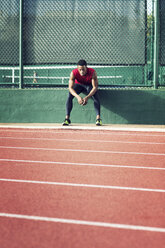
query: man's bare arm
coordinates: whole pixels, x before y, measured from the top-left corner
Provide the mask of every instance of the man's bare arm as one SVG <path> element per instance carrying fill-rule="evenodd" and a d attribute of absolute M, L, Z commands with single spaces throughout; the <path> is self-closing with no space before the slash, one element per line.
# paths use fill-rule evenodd
<path fill-rule="evenodd" d="M 86 102 L 87 104 L 88 99 L 95 94 L 98 89 L 98 81 L 96 72 L 93 73 L 92 82 L 92 89 L 87 96 L 83 99 L 85 104 Z"/>
<path fill-rule="evenodd" d="M 69 82 L 69 90 L 72 95 L 77 98 L 77 100 L 79 104 L 83 104 L 83 100 L 75 91 L 73 87 L 74 87 L 75 82 L 75 78 L 73 74 L 73 72 L 71 72 Z"/>

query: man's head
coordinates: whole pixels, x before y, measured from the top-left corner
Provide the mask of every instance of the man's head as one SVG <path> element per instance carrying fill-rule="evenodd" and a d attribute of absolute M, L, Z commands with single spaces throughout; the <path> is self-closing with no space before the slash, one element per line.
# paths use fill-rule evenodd
<path fill-rule="evenodd" d="M 79 60 L 77 64 L 77 67 L 80 74 L 82 76 L 86 75 L 87 71 L 87 64 L 85 60 Z"/>

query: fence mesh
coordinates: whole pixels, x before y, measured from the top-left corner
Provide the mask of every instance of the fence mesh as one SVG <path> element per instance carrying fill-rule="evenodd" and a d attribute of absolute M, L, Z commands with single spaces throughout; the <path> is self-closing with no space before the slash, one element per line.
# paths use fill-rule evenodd
<path fill-rule="evenodd" d="M 62 63 L 76 63 L 78 59 L 82 57 L 92 64 L 112 64 L 123 65 L 132 64 L 145 64 L 145 27 L 146 23 L 145 12 L 145 0 L 124 0 L 94 0 L 59 0 L 55 1 L 39 0 L 31 0 L 25 1 L 24 10 L 24 30 L 25 34 L 24 39 L 25 48 L 24 53 L 24 64 L 39 64 Z"/>
<path fill-rule="evenodd" d="M 160 0 L 160 63 L 161 65 L 165 65 L 165 2 L 164 0 Z"/>
<path fill-rule="evenodd" d="M 0 65 L 15 65 L 19 63 L 19 0 L 0 0 Z"/>
<path fill-rule="evenodd" d="M 96 69 L 99 79 L 99 85 L 122 86 L 153 86 L 153 69 L 154 19 L 153 15 L 154 11 L 154 0 L 52 0 L 23 0 L 23 54 L 24 76 L 24 86 L 67 85 L 69 75 L 73 65 L 75 66 L 78 60 L 83 58 L 87 60 L 88 64 Z M 0 85 L 7 86 L 18 86 L 19 82 L 19 9 L 20 0 L 0 0 Z M 160 48 L 159 85 L 165 85 L 165 0 L 159 0 L 160 4 Z"/>

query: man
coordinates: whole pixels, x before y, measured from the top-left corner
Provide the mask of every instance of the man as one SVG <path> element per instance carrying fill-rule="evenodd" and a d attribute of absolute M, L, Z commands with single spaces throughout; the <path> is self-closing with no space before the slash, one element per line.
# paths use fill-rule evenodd
<path fill-rule="evenodd" d="M 70 114 L 72 110 L 73 104 L 73 98 L 76 97 L 79 104 L 82 105 L 86 105 L 88 102 L 88 100 L 91 96 L 94 102 L 94 106 L 96 113 L 96 125 L 98 126 L 102 125 L 102 122 L 100 118 L 100 103 L 97 90 L 98 90 L 98 82 L 97 75 L 95 70 L 87 67 L 87 64 L 85 60 L 80 60 L 77 65 L 77 69 L 75 69 L 71 72 L 69 82 L 69 95 L 66 104 L 66 117 L 63 123 L 63 125 L 68 125 L 71 123 L 70 118 Z M 79 94 L 84 91 L 87 95 L 83 99 Z"/>

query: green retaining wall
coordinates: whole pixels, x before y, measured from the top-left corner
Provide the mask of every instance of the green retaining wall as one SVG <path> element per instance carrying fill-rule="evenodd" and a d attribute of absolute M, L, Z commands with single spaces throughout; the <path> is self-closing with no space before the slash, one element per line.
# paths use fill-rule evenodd
<path fill-rule="evenodd" d="M 65 114 L 65 104 L 68 93 L 68 89 L 0 89 L 0 123 L 60 123 L 64 120 Z M 105 124 L 150 124 L 165 125 L 165 90 L 154 90 L 149 89 L 143 90 L 109 89 L 111 90 L 99 90 L 101 105 L 101 110 L 103 122 Z M 74 104 L 71 116 L 72 123 L 95 123 L 95 113 L 92 98 L 86 106 L 80 106 L 74 98 Z"/>

